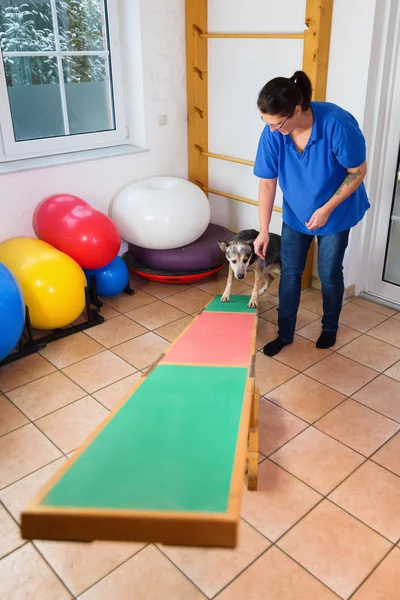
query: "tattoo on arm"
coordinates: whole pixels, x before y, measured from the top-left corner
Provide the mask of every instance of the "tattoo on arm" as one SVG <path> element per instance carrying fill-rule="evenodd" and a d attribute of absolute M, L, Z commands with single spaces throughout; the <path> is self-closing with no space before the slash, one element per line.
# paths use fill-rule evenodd
<path fill-rule="evenodd" d="M 358 178 L 362 173 L 360 169 L 358 169 L 358 170 L 354 172 L 348 173 L 343 182 L 334 195 L 340 195 L 342 192 L 345 185 L 352 185 L 350 184 Z"/>

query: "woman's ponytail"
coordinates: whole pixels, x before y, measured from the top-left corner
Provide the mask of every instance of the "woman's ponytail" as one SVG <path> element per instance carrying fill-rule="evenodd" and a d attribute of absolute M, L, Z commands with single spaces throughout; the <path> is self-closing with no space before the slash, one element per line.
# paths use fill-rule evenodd
<path fill-rule="evenodd" d="M 312 95 L 312 85 L 310 79 L 304 71 L 297 71 L 291 76 L 290 80 L 294 83 L 301 89 L 302 95 L 302 101 L 301 105 L 303 110 L 306 111 L 310 106 Z"/>
<path fill-rule="evenodd" d="M 259 109 L 263 114 L 280 115 L 289 115 L 297 105 L 300 105 L 303 111 L 309 110 L 310 106 L 312 94 L 312 87 L 310 79 L 304 71 L 296 71 L 290 78 L 278 77 L 271 80 L 263 87 L 258 96 L 257 105 Z"/>

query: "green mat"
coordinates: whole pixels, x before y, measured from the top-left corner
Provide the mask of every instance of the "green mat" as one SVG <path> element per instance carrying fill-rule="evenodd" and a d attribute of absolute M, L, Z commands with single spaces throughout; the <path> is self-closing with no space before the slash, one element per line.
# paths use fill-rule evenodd
<path fill-rule="evenodd" d="M 226 512 L 247 374 L 247 368 L 205 367 L 159 365 L 155 369 L 42 500 L 42 506 L 185 511 Z"/>
<path fill-rule="evenodd" d="M 229 312 L 234 313 L 238 312 L 245 313 L 256 313 L 256 308 L 249 308 L 247 305 L 251 296 L 232 295 L 229 302 L 221 302 L 222 295 L 216 295 L 207 307 L 203 311 L 210 312 Z"/>

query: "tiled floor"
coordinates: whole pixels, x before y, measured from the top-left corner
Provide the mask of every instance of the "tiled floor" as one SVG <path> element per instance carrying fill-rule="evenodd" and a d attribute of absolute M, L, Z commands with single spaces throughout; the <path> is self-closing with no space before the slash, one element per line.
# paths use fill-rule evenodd
<path fill-rule="evenodd" d="M 106 322 L 98 327 L 51 344 L 40 353 L 0 369 L 0 600 L 60 600 L 71 598 L 86 600 L 187 600 L 218 597 L 222 600 L 332 600 L 336 598 L 363 600 L 399 600 L 400 594 L 400 318 L 395 312 L 360 299 L 352 299 L 344 306 L 337 343 L 333 351 L 319 351 L 314 346 L 320 330 L 321 296 L 317 290 L 308 290 L 302 297 L 295 343 L 274 359 L 257 354 L 257 378 L 262 396 L 260 414 L 260 484 L 257 493 L 244 490 L 239 548 L 232 550 L 213 550 L 116 543 L 73 544 L 44 542 L 26 543 L 20 537 L 18 525 L 21 510 L 43 484 L 127 392 L 212 296 L 223 289 L 225 277 L 220 275 L 196 286 L 163 285 L 132 278 L 137 294 L 109 299 L 103 310 Z M 276 335 L 277 305 L 276 284 L 261 301 L 257 349 Z M 234 293 L 249 293 L 247 285 L 236 281 Z"/>

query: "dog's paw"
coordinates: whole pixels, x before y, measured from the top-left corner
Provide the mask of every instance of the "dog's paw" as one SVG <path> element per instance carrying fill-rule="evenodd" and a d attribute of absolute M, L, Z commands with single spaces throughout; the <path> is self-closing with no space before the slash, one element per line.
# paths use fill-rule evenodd
<path fill-rule="evenodd" d="M 230 295 L 228 294 L 223 294 L 221 298 L 221 302 L 229 302 L 230 299 Z"/>
<path fill-rule="evenodd" d="M 258 295 L 260 297 L 264 295 L 267 291 L 268 288 L 266 287 L 264 287 L 259 290 Z"/>
<path fill-rule="evenodd" d="M 258 302 L 256 298 L 251 298 L 248 304 L 248 307 L 251 308 L 257 308 L 258 304 Z"/>

